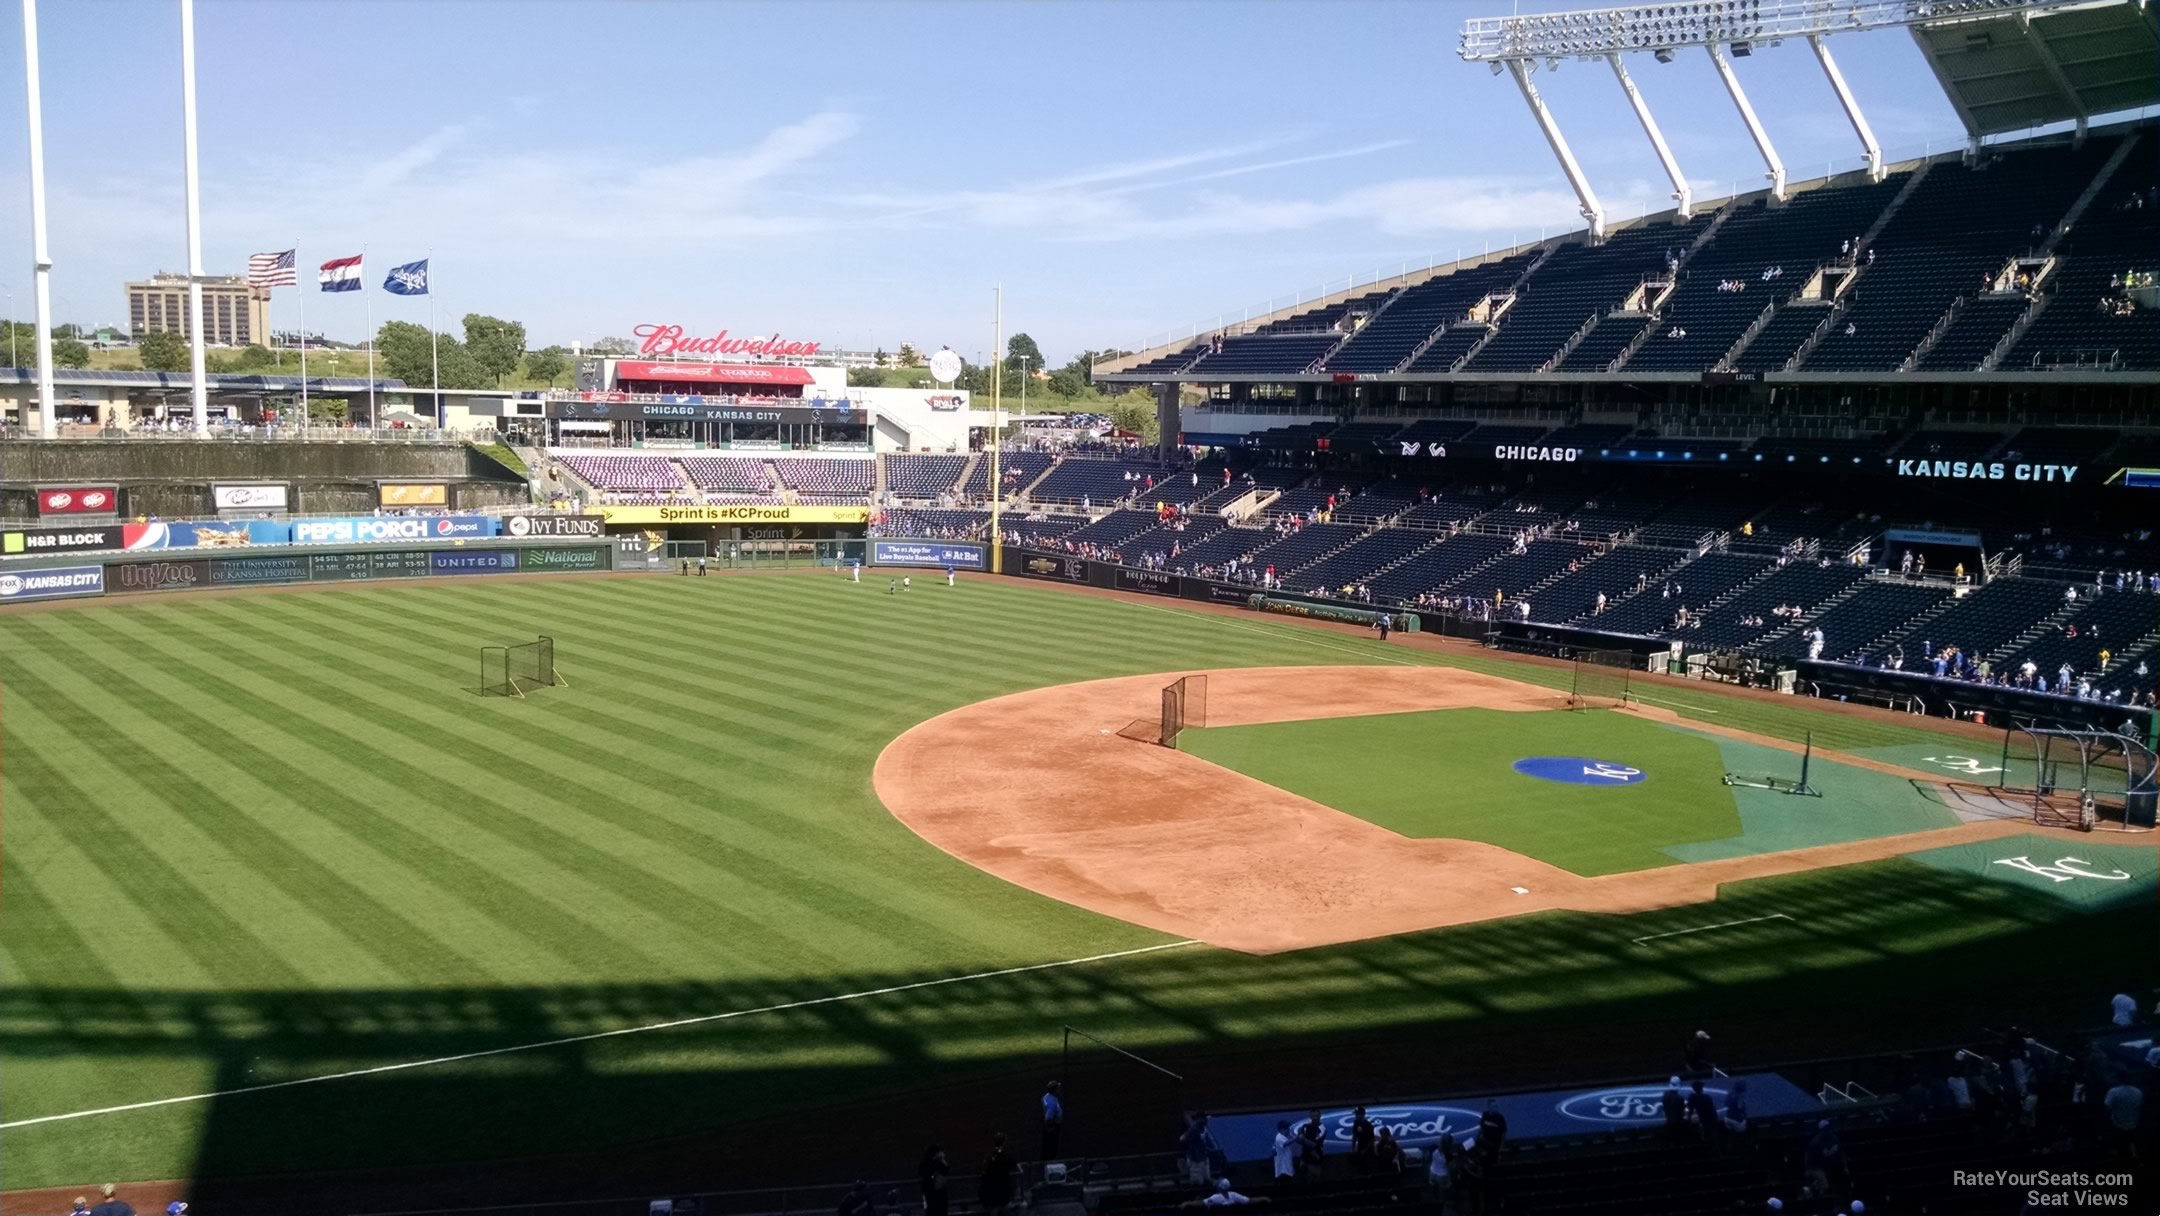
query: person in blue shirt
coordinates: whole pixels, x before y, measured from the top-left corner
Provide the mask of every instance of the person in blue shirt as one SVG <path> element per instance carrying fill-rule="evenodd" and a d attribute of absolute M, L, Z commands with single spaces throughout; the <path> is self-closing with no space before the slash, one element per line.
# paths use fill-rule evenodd
<path fill-rule="evenodd" d="M 1042 1099 L 1042 1117 L 1041 1160 L 1052 1161 L 1057 1156 L 1059 1139 L 1065 1114 L 1061 1098 L 1061 1084 L 1054 1080 L 1046 1083 Z"/>

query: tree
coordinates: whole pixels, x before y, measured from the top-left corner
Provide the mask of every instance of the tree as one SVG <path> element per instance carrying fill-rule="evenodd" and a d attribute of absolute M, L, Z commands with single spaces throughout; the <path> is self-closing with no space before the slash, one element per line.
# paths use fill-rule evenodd
<path fill-rule="evenodd" d="M 63 323 L 53 327 L 52 336 L 57 339 L 79 340 L 83 335 L 81 327 L 74 323 Z"/>
<path fill-rule="evenodd" d="M 476 360 L 467 347 L 452 335 L 442 335 L 432 344 L 430 332 L 421 325 L 393 321 L 380 326 L 376 339 L 379 375 L 401 379 L 411 386 L 427 386 L 434 382 L 436 359 L 439 355 L 440 387 L 446 389 L 482 389 L 495 386 L 500 381 Z"/>
<path fill-rule="evenodd" d="M 493 377 L 495 386 L 499 387 L 503 377 L 514 371 L 524 355 L 525 333 L 523 324 L 480 314 L 467 314 L 463 319 L 466 351 L 473 362 L 481 369 Z"/>
<path fill-rule="evenodd" d="M 1059 396 L 1071 399 L 1084 397 L 1090 393 L 1091 385 L 1086 373 L 1076 372 L 1072 367 L 1068 366 L 1052 372 L 1047 383 L 1051 392 Z"/>
<path fill-rule="evenodd" d="M 913 368 L 923 366 L 924 358 L 916 347 L 912 343 L 904 342 L 900 344 L 897 358 L 899 365 L 904 368 Z"/>
<path fill-rule="evenodd" d="M 1154 444 L 1159 436 L 1157 414 L 1151 402 L 1127 396 L 1111 400 L 1107 411 L 1114 426 L 1119 429 L 1138 433 L 1145 444 Z"/>
<path fill-rule="evenodd" d="M 162 372 L 180 372 L 190 370 L 191 362 L 189 344 L 177 334 L 165 331 L 152 331 L 141 336 L 136 346 L 143 370 Z"/>
<path fill-rule="evenodd" d="M 308 398 L 306 410 L 308 420 L 312 422 L 322 422 L 334 425 L 342 425 L 349 417 L 349 402 L 342 397 L 316 395 Z"/>
<path fill-rule="evenodd" d="M 622 356 L 631 354 L 635 348 L 629 340 L 614 336 L 606 336 L 593 343 L 591 349 L 596 355 L 611 356 Z"/>
<path fill-rule="evenodd" d="M 873 359 L 874 366 L 881 369 L 887 367 L 890 362 L 890 358 L 887 353 L 881 347 L 874 352 Z"/>
<path fill-rule="evenodd" d="M 90 351 L 88 346 L 82 342 L 71 338 L 63 338 L 54 341 L 52 345 L 52 359 L 55 367 L 64 368 L 86 368 L 90 360 Z"/>
<path fill-rule="evenodd" d="M 864 387 L 869 388 L 882 387 L 885 383 L 882 371 L 877 368 L 852 368 L 847 371 L 847 386 L 852 387 Z"/>
<path fill-rule="evenodd" d="M 212 370 L 228 373 L 244 373 L 253 372 L 276 365 L 278 361 L 277 356 L 266 348 L 259 345 L 249 345 L 229 358 L 208 360 Z"/>
<path fill-rule="evenodd" d="M 1022 332 L 1013 334 L 1007 343 L 1006 364 L 1009 375 L 1030 374 L 1047 370 L 1044 358 L 1039 346 L 1030 335 Z"/>
<path fill-rule="evenodd" d="M 570 362 L 568 351 L 560 345 L 551 345 L 538 351 L 527 353 L 525 360 L 526 373 L 529 378 L 541 381 L 552 387 L 557 379 L 569 368 Z"/>

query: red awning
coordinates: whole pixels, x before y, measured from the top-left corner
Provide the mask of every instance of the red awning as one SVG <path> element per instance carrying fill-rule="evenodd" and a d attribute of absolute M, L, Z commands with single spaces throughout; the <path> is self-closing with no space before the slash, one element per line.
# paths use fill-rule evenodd
<path fill-rule="evenodd" d="M 810 385 L 815 382 L 809 370 L 801 367 L 781 365 L 734 365 L 664 361 L 619 361 L 616 365 L 616 380 L 742 384 Z"/>

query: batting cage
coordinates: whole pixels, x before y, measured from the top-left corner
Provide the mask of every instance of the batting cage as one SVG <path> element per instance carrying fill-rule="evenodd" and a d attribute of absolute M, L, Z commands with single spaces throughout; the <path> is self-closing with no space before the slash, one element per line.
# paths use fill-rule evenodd
<path fill-rule="evenodd" d="M 1630 679 L 1636 660 L 1634 653 L 1626 650 L 1576 650 L 1573 655 L 1573 677 L 1568 703 L 1570 709 L 1609 708 L 1626 708 L 1630 693 Z"/>
<path fill-rule="evenodd" d="M 480 652 L 480 694 L 523 697 L 525 689 L 566 684 L 555 666 L 554 639 L 543 634 L 532 642 L 501 646 L 483 646 Z"/>
<path fill-rule="evenodd" d="M 1997 790 L 2029 807 L 2033 821 L 2039 825 L 2086 830 L 2150 831 L 2155 824 L 2156 754 L 2145 743 L 2127 734 L 2098 730 L 2014 725 L 2005 731 Z"/>
<path fill-rule="evenodd" d="M 1188 727 L 1203 728 L 1207 725 L 1207 697 L 1208 677 L 1203 674 L 1183 677 L 1162 689 L 1159 743 L 1163 746 L 1175 748 L 1179 732 Z"/>

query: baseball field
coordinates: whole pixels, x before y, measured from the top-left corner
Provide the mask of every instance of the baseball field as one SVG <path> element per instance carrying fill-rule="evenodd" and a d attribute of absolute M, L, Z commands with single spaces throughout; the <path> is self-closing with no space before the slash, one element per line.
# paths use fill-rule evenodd
<path fill-rule="evenodd" d="M 1675 1041 L 1673 1027 L 1712 1020 L 1770 1060 L 1870 1035 L 1888 1044 L 1966 1033 L 1991 1015 L 2061 1013 L 2155 978 L 2156 883 L 2152 836 L 2068 836 L 2009 819 L 1962 820 L 1929 786 L 1987 757 L 1984 743 L 1919 719 L 1842 713 L 1660 680 L 1633 711 L 1559 709 L 1567 669 L 1312 625 L 976 579 L 887 595 L 883 578 L 649 576 L 152 599 L 0 614 L 0 1131 L 7 1188 L 375 1167 L 595 1149 L 1011 1074 L 1019 1110 L 1069 1024 L 1158 1059 L 1252 1060 L 1250 1100 L 1299 1101 L 1260 1060 L 1354 1054 L 1410 1040 L 1521 1047 L 1563 1025 L 1591 1025 L 1607 1041 Z M 550 634 L 567 684 L 517 700 L 475 695 L 477 648 Z M 1210 720 L 1172 751 L 1118 735 L 1179 672 L 1211 673 Z M 1726 771 L 1795 772 L 1810 733 L 1815 799 L 1725 785 Z M 1793 1013 L 1829 999 L 1851 1015 L 1794 1029 Z M 1426 1069 L 1403 1088 L 1445 1089 L 1445 1069 Z"/>

